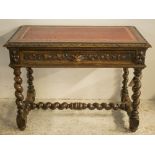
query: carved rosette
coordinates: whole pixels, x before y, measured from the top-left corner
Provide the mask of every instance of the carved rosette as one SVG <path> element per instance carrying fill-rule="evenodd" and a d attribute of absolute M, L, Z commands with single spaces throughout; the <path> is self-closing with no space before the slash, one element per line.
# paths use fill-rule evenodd
<path fill-rule="evenodd" d="M 14 50 L 10 52 L 10 55 L 11 63 L 18 64 L 19 64 L 20 57 L 19 54 L 19 52 Z"/>
<path fill-rule="evenodd" d="M 131 54 L 129 53 L 120 53 L 122 54 L 114 53 L 96 53 L 82 53 L 74 51 L 76 52 L 72 53 L 67 52 L 61 53 L 28 53 L 24 53 L 23 59 L 26 61 L 63 61 L 61 60 L 66 61 L 76 62 L 87 61 L 116 61 L 131 60 L 132 58 Z"/>

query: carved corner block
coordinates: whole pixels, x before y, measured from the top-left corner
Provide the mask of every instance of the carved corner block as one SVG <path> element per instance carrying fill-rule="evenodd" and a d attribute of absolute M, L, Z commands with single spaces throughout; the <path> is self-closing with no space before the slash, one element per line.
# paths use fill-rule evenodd
<path fill-rule="evenodd" d="M 16 65 L 20 64 L 20 52 L 17 50 L 12 50 L 8 51 L 10 52 L 10 64 L 12 65 Z"/>
<path fill-rule="evenodd" d="M 136 64 L 143 65 L 145 65 L 145 53 L 147 52 L 143 51 L 136 51 L 135 58 L 135 60 Z"/>

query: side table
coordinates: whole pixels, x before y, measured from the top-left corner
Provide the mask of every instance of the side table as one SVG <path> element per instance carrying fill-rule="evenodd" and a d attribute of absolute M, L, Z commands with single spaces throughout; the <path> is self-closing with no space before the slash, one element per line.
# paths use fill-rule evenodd
<path fill-rule="evenodd" d="M 20 130 L 24 130 L 26 127 L 27 116 L 30 110 L 36 109 L 46 109 L 50 108 L 51 110 L 60 109 L 60 110 L 67 109 L 77 110 L 88 109 L 93 110 L 95 109 L 100 110 L 104 109 L 108 110 L 112 109 L 114 110 L 121 109 L 126 111 L 129 117 L 129 127 L 132 132 L 137 130 L 139 123 L 138 107 L 140 103 L 140 92 L 141 82 L 140 82 L 142 71 L 145 67 L 145 54 L 147 49 L 151 46 L 138 31 L 135 27 L 131 26 L 50 26 L 28 25 L 20 27 L 4 46 L 9 50 L 10 58 L 10 66 L 14 71 L 14 84 L 17 110 L 17 125 Z M 121 96 L 121 104 L 109 103 L 80 103 L 82 102 L 68 103 L 65 102 L 61 103 L 57 102 L 53 103 L 49 102 L 45 103 L 41 102 L 35 104 L 35 91 L 33 83 L 33 72 L 32 68 L 62 68 L 123 68 L 123 78 Z M 21 73 L 21 68 L 23 67 L 27 69 L 27 82 L 28 84 L 27 95 L 24 100 Z M 133 85 L 132 87 L 133 93 L 131 100 L 128 91 L 128 75 L 129 73 L 128 68 L 133 68 L 134 70 Z"/>

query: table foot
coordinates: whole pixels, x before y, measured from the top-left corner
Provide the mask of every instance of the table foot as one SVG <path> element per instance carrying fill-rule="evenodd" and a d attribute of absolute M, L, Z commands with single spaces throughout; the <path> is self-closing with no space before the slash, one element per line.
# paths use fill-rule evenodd
<path fill-rule="evenodd" d="M 25 113 L 26 114 L 22 113 L 24 114 L 17 114 L 16 120 L 18 128 L 22 131 L 25 130 L 27 121 L 27 114 Z"/>
<path fill-rule="evenodd" d="M 131 132 L 135 132 L 138 128 L 139 124 L 139 119 L 130 119 L 130 123 L 129 121 L 130 125 L 129 128 Z"/>

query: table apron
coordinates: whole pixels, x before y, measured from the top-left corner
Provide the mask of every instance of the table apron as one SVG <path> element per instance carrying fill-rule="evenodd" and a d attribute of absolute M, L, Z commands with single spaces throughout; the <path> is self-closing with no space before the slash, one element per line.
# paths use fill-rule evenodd
<path fill-rule="evenodd" d="M 99 68 L 105 67 L 113 68 L 126 67 L 130 68 L 135 67 L 145 67 L 144 61 L 145 59 L 145 52 L 143 51 L 10 51 L 10 62 L 11 60 L 10 66 L 15 66 L 28 67 L 28 66 L 40 68 L 43 67 L 58 68 L 68 68 Z"/>

